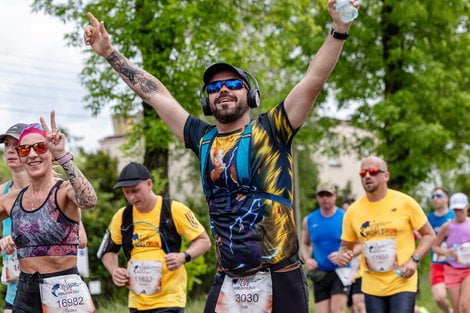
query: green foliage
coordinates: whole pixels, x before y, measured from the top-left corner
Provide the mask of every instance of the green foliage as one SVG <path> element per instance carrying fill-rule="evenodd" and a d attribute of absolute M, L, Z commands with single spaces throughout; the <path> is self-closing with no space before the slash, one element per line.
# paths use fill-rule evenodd
<path fill-rule="evenodd" d="M 0 183 L 2 183 L 6 181 L 11 178 L 10 170 L 9 169 L 7 165 L 3 162 L 3 157 L 4 153 L 2 149 L 0 152 L 0 161 Z"/>
<path fill-rule="evenodd" d="M 419 183 L 428 179 L 437 172 L 443 172 L 463 166 L 468 174 L 468 151 L 470 136 L 468 125 L 470 121 L 470 96 L 469 89 L 470 65 L 468 54 L 470 35 L 468 31 L 469 2 L 464 0 L 438 1 L 369 1 L 362 3 L 359 18 L 350 30 L 351 36 L 345 45 L 342 57 L 329 81 L 328 92 L 332 92 L 339 101 L 337 108 L 358 106 L 353 118 L 354 125 L 369 130 L 377 139 L 374 149 L 376 154 L 381 155 L 389 162 L 389 168 L 392 174 L 391 186 L 406 191 L 413 191 Z M 325 8 L 321 2 L 317 2 L 318 11 L 317 22 L 326 22 Z M 315 50 L 321 42 L 315 42 Z"/>

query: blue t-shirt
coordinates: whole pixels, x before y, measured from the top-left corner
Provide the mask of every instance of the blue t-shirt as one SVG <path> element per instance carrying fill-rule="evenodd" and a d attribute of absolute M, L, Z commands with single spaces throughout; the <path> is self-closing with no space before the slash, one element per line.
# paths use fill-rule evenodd
<path fill-rule="evenodd" d="M 9 304 L 13 304 L 14 302 L 15 297 L 17 288 L 17 283 L 15 282 L 10 282 L 12 283 L 8 283 L 5 301 L 9 303 Z M 11 235 L 11 218 L 9 217 L 3 220 L 3 237 L 5 237 Z M 7 183 L 3 192 L 3 194 L 7 194 L 11 185 L 11 181 L 7 182 Z M 11 256 L 6 254 L 2 252 L 2 255 L 3 259 L 7 259 L 11 258 Z"/>
<path fill-rule="evenodd" d="M 453 211 L 452 210 L 448 210 L 448 211 L 445 215 L 439 216 L 436 215 L 435 212 L 428 213 L 427 217 L 429 221 L 430 224 L 434 230 L 437 235 L 442 225 L 447 222 L 452 220 L 455 216 Z M 432 249 L 431 251 L 431 263 L 436 264 L 445 264 L 448 262 L 444 261 L 438 261 L 438 255 L 432 252 Z"/>
<path fill-rule="evenodd" d="M 342 227 L 345 211 L 337 207 L 335 213 L 329 217 L 322 216 L 320 208 L 311 213 L 307 217 L 307 225 L 310 237 L 310 240 L 313 246 L 313 258 L 317 261 L 319 270 L 330 271 L 334 270 L 338 268 L 338 266 L 334 264 L 328 259 L 328 255 L 339 250 L 341 242 Z"/>

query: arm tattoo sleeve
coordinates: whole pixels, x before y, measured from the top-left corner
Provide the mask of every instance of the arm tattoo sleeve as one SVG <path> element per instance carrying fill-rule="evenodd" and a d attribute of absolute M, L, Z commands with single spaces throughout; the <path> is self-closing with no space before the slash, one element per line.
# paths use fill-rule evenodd
<path fill-rule="evenodd" d="M 121 77 L 131 89 L 135 91 L 145 102 L 150 97 L 158 92 L 158 88 L 159 82 L 157 79 L 133 64 L 118 52 L 114 50 L 111 55 L 108 57 L 106 59 L 114 69 L 118 72 Z"/>
<path fill-rule="evenodd" d="M 73 162 L 74 161 L 70 161 L 64 164 L 63 163 L 63 168 L 68 177 L 75 195 L 75 199 L 77 202 L 80 208 L 84 209 L 94 207 L 97 202 L 97 196 L 93 187 L 79 169 Z"/>

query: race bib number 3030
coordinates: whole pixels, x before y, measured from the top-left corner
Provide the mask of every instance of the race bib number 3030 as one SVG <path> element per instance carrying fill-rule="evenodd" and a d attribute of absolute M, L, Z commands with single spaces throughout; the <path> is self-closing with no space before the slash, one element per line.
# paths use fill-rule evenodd
<path fill-rule="evenodd" d="M 40 290 L 43 313 L 87 313 L 95 311 L 94 305 L 87 287 L 78 274 L 71 274 L 69 275 L 65 275 L 47 278 L 44 278 L 40 286 Z"/>
<path fill-rule="evenodd" d="M 239 278 L 232 278 L 226 275 L 217 301 L 215 312 L 218 313 L 272 313 L 272 281 L 270 271 L 262 271 L 250 276 Z"/>

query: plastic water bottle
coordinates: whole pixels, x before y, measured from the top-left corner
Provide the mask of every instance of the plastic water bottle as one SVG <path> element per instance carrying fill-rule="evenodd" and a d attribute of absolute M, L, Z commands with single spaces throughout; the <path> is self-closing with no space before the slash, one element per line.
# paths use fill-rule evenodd
<path fill-rule="evenodd" d="M 350 3 L 350 0 L 336 0 L 336 10 L 338 11 L 340 19 L 343 23 L 347 23 L 350 22 L 356 18 L 357 18 L 358 14 L 358 10 Z"/>

